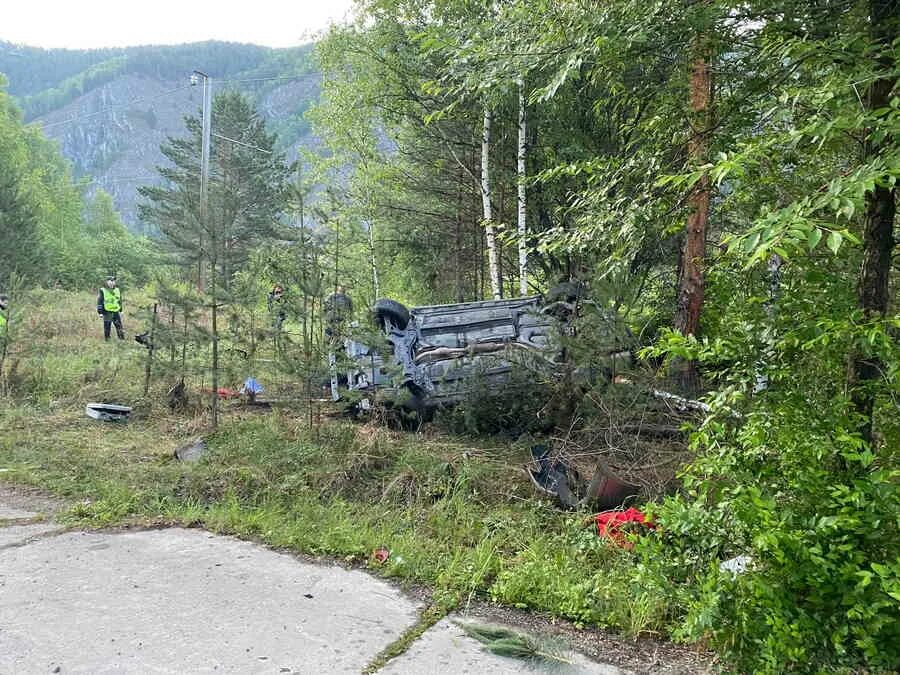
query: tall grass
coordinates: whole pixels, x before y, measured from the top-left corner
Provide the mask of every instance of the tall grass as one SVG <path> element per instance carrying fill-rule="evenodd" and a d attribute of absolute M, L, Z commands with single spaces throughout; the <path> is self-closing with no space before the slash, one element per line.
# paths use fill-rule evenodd
<path fill-rule="evenodd" d="M 40 486 L 71 500 L 64 518 L 88 527 L 130 523 L 169 523 L 197 526 L 259 540 L 274 546 L 315 555 L 326 555 L 369 567 L 403 582 L 428 585 L 443 608 L 482 598 L 552 612 L 586 624 L 617 625 L 632 633 L 665 630 L 665 615 L 655 598 L 622 591 L 630 553 L 608 548 L 582 520 L 535 496 L 522 466 L 529 456 L 526 446 L 429 433 L 408 435 L 376 426 L 332 421 L 309 428 L 307 411 L 293 402 L 264 412 L 226 403 L 219 431 L 206 437 L 210 450 L 197 464 L 179 463 L 172 454 L 176 447 L 203 432 L 205 425 L 202 406 L 187 414 L 172 414 L 164 404 L 164 380 L 143 397 L 144 349 L 132 341 L 104 343 L 91 294 L 44 291 L 32 295 L 33 306 L 12 353 L 18 362 L 15 379 L 0 411 L 0 480 Z M 136 406 L 130 422 L 119 425 L 97 422 L 83 415 L 85 401 L 112 400 Z M 375 560 L 371 553 L 382 546 L 391 552 L 384 564 Z"/>

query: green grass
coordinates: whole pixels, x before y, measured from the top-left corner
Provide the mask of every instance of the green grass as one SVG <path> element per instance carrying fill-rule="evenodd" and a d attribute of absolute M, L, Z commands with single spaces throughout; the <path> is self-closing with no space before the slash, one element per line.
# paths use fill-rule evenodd
<path fill-rule="evenodd" d="M 172 415 L 162 404 L 168 381 L 156 381 L 148 397 L 143 397 L 144 350 L 132 342 L 104 344 L 86 294 L 47 293 L 37 297 L 41 320 L 28 325 L 30 340 L 14 344 L 15 378 L 0 411 L 0 467 L 4 481 L 39 486 L 70 501 L 62 520 L 79 526 L 104 527 L 126 524 L 183 524 L 258 540 L 272 546 L 313 555 L 332 556 L 405 583 L 428 586 L 441 612 L 476 598 L 492 598 L 511 605 L 547 611 L 587 624 L 618 625 L 633 633 L 664 630 L 665 610 L 622 588 L 617 579 L 631 554 L 607 547 L 576 517 L 537 497 L 522 467 L 528 456 L 527 447 L 446 436 L 434 431 L 422 434 L 395 433 L 376 426 L 330 421 L 308 428 L 305 409 L 285 406 L 264 414 L 225 403 L 219 431 L 206 437 L 211 451 L 197 464 L 176 462 L 173 449 L 203 432 L 205 417 Z M 132 421 L 118 425 L 94 421 L 84 416 L 83 407 L 88 400 L 114 400 L 136 406 Z M 384 565 L 373 560 L 371 553 L 382 546 L 391 552 Z"/>

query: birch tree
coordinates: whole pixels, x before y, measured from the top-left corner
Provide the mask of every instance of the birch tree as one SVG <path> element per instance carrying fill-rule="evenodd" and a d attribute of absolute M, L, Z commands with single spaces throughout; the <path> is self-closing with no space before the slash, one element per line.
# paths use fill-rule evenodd
<path fill-rule="evenodd" d="M 528 291 L 527 262 L 527 229 L 526 188 L 525 184 L 526 168 L 526 102 L 524 78 L 519 78 L 518 83 L 519 102 L 517 158 L 517 222 L 520 295 L 527 295 Z"/>
<path fill-rule="evenodd" d="M 493 222 L 491 198 L 490 152 L 491 142 L 492 113 L 486 105 L 484 111 L 481 152 L 481 190 L 483 209 L 483 217 L 488 257 L 489 275 L 493 299 L 501 299 L 501 283 L 499 267 L 499 259 L 495 228 Z"/>

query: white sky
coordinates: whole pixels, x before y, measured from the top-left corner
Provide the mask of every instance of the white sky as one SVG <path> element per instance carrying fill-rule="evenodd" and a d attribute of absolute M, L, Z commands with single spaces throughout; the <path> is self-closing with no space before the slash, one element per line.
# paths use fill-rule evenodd
<path fill-rule="evenodd" d="M 353 0 L 8 0 L 3 0 L 0 15 L 0 40 L 37 47 L 74 49 L 196 42 L 210 39 L 258 44 L 273 47 L 293 46 L 309 41 L 319 30 L 347 18 Z"/>

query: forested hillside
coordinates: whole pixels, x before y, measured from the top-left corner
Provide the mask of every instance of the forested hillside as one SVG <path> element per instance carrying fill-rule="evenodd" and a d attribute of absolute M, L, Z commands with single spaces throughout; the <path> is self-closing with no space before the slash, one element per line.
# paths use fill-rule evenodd
<path fill-rule="evenodd" d="M 59 54 L 3 45 L 0 61 L 12 80 L 0 104 L 0 288 L 13 290 L 0 360 L 0 421 L 27 431 L 0 441 L 6 479 L 40 485 L 81 500 L 72 515 L 91 523 L 189 523 L 260 538 L 275 545 L 354 560 L 434 591 L 423 625 L 479 597 L 634 636 L 651 636 L 711 649 L 727 673 L 894 673 L 900 663 L 900 335 L 897 203 L 900 172 L 900 0 L 744 1 L 360 0 L 354 22 L 332 28 L 314 47 L 280 50 L 215 44 Z M 102 345 L 88 293 L 47 292 L 47 286 L 92 287 L 107 273 L 118 273 L 135 302 L 122 311 L 141 344 Z M 89 398 L 134 405 L 133 444 L 94 447 L 74 433 Z M 171 449 L 203 433 L 210 454 L 196 471 L 173 464 Z M 106 193 L 78 183 L 74 175 L 88 174 L 151 239 L 128 235 Z M 201 111 L 201 88 L 185 82 L 190 70 L 206 67 L 218 83 Z M 625 532 L 604 529 L 631 504 L 641 508 Z M 79 316 L 77 339 L 58 327 L 87 308 L 90 318 Z M 457 397 L 438 400 L 438 391 L 453 384 Z M 293 163 L 298 143 L 312 150 Z"/>
<path fill-rule="evenodd" d="M 0 42 L 0 71 L 8 79 L 8 91 L 23 111 L 26 122 L 40 123 L 48 137 L 59 142 L 63 155 L 72 162 L 76 178 L 84 177 L 90 181 L 89 194 L 100 187 L 112 197 L 118 211 L 132 232 L 145 231 L 137 216 L 137 186 L 155 180 L 154 168 L 163 160 L 158 148 L 167 137 L 181 132 L 184 115 L 196 114 L 200 104 L 199 89 L 190 87 L 189 76 L 195 68 L 215 78 L 217 90 L 237 90 L 249 95 L 279 135 L 279 147 L 295 158 L 299 148 L 308 148 L 314 144 L 303 112 L 318 98 L 319 78 L 312 61 L 310 45 L 291 49 L 273 49 L 249 45 L 211 42 L 177 46 L 87 50 L 40 49 Z"/>

